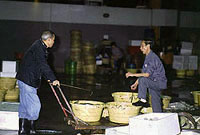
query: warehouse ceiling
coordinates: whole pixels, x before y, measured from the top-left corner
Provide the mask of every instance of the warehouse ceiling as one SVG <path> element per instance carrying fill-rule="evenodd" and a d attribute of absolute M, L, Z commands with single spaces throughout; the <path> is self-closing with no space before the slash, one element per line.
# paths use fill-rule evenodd
<path fill-rule="evenodd" d="M 176 9 L 184 11 L 200 11 L 200 0 L 102 0 L 104 6 L 113 7 L 131 8 L 135 8 L 144 6 L 146 8 L 153 8 L 158 7 L 164 9 Z M 94 1 L 102 1 L 100 0 L 0 0 L 1 1 L 15 1 L 34 2 L 51 3 L 66 4 L 70 4 L 85 5 L 87 2 L 87 5 L 90 1 L 92 4 L 90 5 L 97 5 L 100 3 Z M 156 5 L 161 4 L 158 6 Z"/>

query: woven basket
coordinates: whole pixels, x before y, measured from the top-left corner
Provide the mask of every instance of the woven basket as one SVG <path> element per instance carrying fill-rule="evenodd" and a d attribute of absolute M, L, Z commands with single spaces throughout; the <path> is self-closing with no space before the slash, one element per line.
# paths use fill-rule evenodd
<path fill-rule="evenodd" d="M 71 101 L 70 104 L 72 105 L 72 109 L 76 117 L 77 117 L 82 120 L 86 122 L 95 122 L 100 120 L 104 106 L 104 103 L 102 102 L 96 101 L 80 100 L 73 100 L 75 101 Z"/>
<path fill-rule="evenodd" d="M 80 48 L 81 46 L 81 41 L 79 40 L 72 40 L 70 41 L 71 47 L 72 48 Z"/>
<path fill-rule="evenodd" d="M 14 78 L 5 77 L 1 77 L 0 80 L 0 89 L 3 90 L 10 90 L 15 88 L 16 83 L 16 79 Z"/>
<path fill-rule="evenodd" d="M 108 109 L 109 116 L 109 120 L 112 122 L 118 123 L 122 123 L 127 124 L 129 121 L 129 117 L 138 115 L 139 111 L 141 107 L 139 106 L 137 107 L 132 105 L 132 103 L 124 102 L 108 102 L 106 105 L 106 106 Z"/>
<path fill-rule="evenodd" d="M 152 107 L 146 107 L 148 108 L 143 107 L 140 112 L 145 114 L 148 113 L 152 113 L 153 111 Z"/>
<path fill-rule="evenodd" d="M 191 94 L 193 94 L 194 99 L 194 103 L 197 104 L 198 104 L 198 94 L 200 94 L 200 91 L 192 91 Z"/>
<path fill-rule="evenodd" d="M 163 107 L 161 108 L 165 109 L 169 106 L 170 100 L 171 102 L 172 97 L 164 95 L 160 98 L 162 98 Z M 152 106 L 151 99 L 151 95 L 149 95 L 149 102 L 150 106 Z"/>
<path fill-rule="evenodd" d="M 169 96 L 162 96 L 163 108 L 164 109 L 165 109 L 169 106 L 170 100 L 173 99 Z"/>
<path fill-rule="evenodd" d="M 6 90 L 0 90 L 0 102 L 4 101 Z"/>
<path fill-rule="evenodd" d="M 115 102 L 130 102 L 134 103 L 138 101 L 139 100 L 137 96 L 138 96 L 138 93 L 128 92 L 114 92 L 113 94 L 112 92 L 112 97 L 113 97 Z"/>
<path fill-rule="evenodd" d="M 80 30 L 73 30 L 70 32 L 71 40 L 72 41 L 76 40 L 77 41 L 81 41 L 82 37 L 82 34 Z"/>
<path fill-rule="evenodd" d="M 83 65 L 83 73 L 86 74 L 95 74 L 96 72 L 96 64 L 92 64 L 94 65 Z"/>
<path fill-rule="evenodd" d="M 13 102 L 17 102 L 19 98 L 19 89 L 11 89 L 13 90 L 8 90 L 5 95 L 5 101 Z"/>
<path fill-rule="evenodd" d="M 190 77 L 195 75 L 195 70 L 186 70 L 186 76 L 190 76 Z"/>
<path fill-rule="evenodd" d="M 176 70 L 176 73 L 177 77 L 181 78 L 185 76 L 185 70 Z"/>

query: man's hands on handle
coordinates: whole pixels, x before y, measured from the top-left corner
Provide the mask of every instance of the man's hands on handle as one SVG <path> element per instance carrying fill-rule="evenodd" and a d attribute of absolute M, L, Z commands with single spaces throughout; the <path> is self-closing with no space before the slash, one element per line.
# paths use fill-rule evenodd
<path fill-rule="evenodd" d="M 55 80 L 55 82 L 54 80 L 52 84 L 55 86 L 60 86 L 60 82 L 57 80 Z"/>
<path fill-rule="evenodd" d="M 60 82 L 58 80 L 54 80 L 52 83 L 53 86 L 60 86 Z M 49 83 L 52 81 L 48 80 Z"/>

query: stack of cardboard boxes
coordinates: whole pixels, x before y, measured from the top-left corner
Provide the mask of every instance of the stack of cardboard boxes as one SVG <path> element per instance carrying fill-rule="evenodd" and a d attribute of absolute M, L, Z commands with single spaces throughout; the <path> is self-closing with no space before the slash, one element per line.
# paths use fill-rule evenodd
<path fill-rule="evenodd" d="M 193 45 L 193 43 L 189 42 L 181 42 L 181 44 L 180 55 L 174 55 L 173 62 L 173 69 L 175 69 L 178 77 L 193 76 L 195 74 L 195 70 L 197 70 L 198 66 L 198 56 L 192 55 Z"/>

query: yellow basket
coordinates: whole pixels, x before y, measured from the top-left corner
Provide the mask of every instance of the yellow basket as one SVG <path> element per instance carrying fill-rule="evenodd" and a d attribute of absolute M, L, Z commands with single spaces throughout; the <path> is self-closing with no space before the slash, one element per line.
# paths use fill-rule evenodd
<path fill-rule="evenodd" d="M 163 107 L 161 108 L 166 109 L 168 107 L 170 102 L 172 98 L 169 96 L 164 95 L 163 97 L 162 95 L 162 99 Z M 151 95 L 149 95 L 149 102 L 150 106 L 152 106 L 151 99 Z"/>
<path fill-rule="evenodd" d="M 165 109 L 169 106 L 170 100 L 173 99 L 169 96 L 162 96 L 163 109 Z"/>
<path fill-rule="evenodd" d="M 185 70 L 176 70 L 176 74 L 178 78 L 179 76 L 181 78 L 185 76 Z"/>
<path fill-rule="evenodd" d="M 4 77 L 0 77 L 0 89 L 3 90 L 10 90 L 15 88 L 16 83 L 16 79 L 14 78 Z"/>
<path fill-rule="evenodd" d="M 93 65 L 83 65 L 83 73 L 86 74 L 95 74 L 96 72 L 96 64 L 91 64 Z"/>
<path fill-rule="evenodd" d="M 72 104 L 72 109 L 76 117 L 77 117 L 82 120 L 86 122 L 95 122 L 100 120 L 102 113 L 103 109 L 105 105 L 103 102 L 96 101 L 80 100 L 73 100 L 75 101 L 70 101 L 71 106 Z"/>
<path fill-rule="evenodd" d="M 17 102 L 19 98 L 19 90 L 17 87 L 16 89 L 10 90 L 7 91 L 5 95 L 5 101 L 13 102 Z"/>
<path fill-rule="evenodd" d="M 128 92 L 114 92 L 113 94 L 112 92 L 112 97 L 113 97 L 115 102 L 130 102 L 134 103 L 138 101 L 139 100 L 137 96 L 138 96 L 138 93 Z"/>
<path fill-rule="evenodd" d="M 191 76 L 189 77 L 194 76 L 195 72 L 195 70 L 186 70 L 186 76 Z"/>
<path fill-rule="evenodd" d="M 140 112 L 144 114 L 148 113 L 152 113 L 153 111 L 152 107 L 146 107 L 148 108 L 143 107 Z"/>
<path fill-rule="evenodd" d="M 4 101 L 6 90 L 0 90 L 0 102 L 3 101 Z"/>
<path fill-rule="evenodd" d="M 197 104 L 198 104 L 198 94 L 200 94 L 200 91 L 192 91 L 191 94 L 193 94 L 194 99 L 194 103 Z"/>
<path fill-rule="evenodd" d="M 137 107 L 132 105 L 132 103 L 124 102 L 108 102 L 106 105 L 107 109 L 108 107 L 109 120 L 112 122 L 118 123 L 122 123 L 127 124 L 129 121 L 129 117 L 138 115 L 138 114 L 140 110 L 141 106 L 137 106 Z"/>

